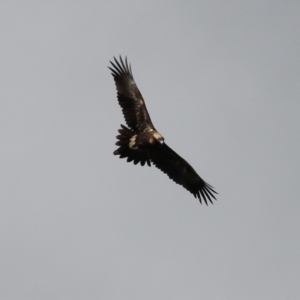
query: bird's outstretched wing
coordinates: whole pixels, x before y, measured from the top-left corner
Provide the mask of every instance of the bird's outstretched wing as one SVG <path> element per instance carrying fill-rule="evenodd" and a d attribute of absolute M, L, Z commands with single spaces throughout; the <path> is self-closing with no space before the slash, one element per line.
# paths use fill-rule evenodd
<path fill-rule="evenodd" d="M 181 157 L 168 146 L 164 143 L 162 146 L 151 154 L 151 160 L 156 167 L 169 176 L 169 178 L 176 182 L 177 184 L 181 185 L 193 194 L 202 204 L 202 199 L 207 205 L 209 200 L 213 204 L 212 199 L 216 199 L 214 195 L 215 192 L 212 186 L 211 186 L 202 179 L 190 165 L 190 164 Z"/>
<path fill-rule="evenodd" d="M 116 84 L 118 101 L 121 107 L 127 124 L 130 128 L 136 132 L 141 132 L 146 128 L 155 129 L 152 123 L 148 112 L 143 98 L 134 80 L 132 73 L 131 67 L 128 63 L 126 57 L 124 62 L 120 56 L 119 62 L 114 56 L 114 62 L 110 62 L 112 66 L 108 68 L 112 71 L 112 75 Z"/>

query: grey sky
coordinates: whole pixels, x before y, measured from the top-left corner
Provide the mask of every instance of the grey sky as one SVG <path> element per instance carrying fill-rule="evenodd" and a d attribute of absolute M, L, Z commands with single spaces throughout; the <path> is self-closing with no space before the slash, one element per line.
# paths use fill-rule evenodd
<path fill-rule="evenodd" d="M 0 299 L 284 299 L 300 299 L 299 175 L 300 129 L 300 59 L 300 1 L 62 1 L 2 1 L 0 5 L 1 68 L 0 111 L 0 185 Z M 154 125 L 164 136 L 168 145 L 190 162 L 200 175 L 219 192 L 218 201 L 208 207 L 199 203 L 193 196 L 154 167 L 138 167 L 112 156 L 117 130 L 124 119 L 117 103 L 114 82 L 107 67 L 111 59 L 119 54 L 126 55 L 131 63 L 134 77 L 144 97 Z"/>

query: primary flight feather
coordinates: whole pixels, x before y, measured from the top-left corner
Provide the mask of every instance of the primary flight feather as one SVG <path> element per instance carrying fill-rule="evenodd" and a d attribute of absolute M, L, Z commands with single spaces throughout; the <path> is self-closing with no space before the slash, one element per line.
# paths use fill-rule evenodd
<path fill-rule="evenodd" d="M 196 172 L 187 161 L 186 161 L 175 152 L 164 142 L 164 138 L 155 128 L 152 123 L 143 98 L 134 80 L 130 64 L 128 64 L 126 57 L 124 62 L 120 56 L 119 62 L 115 57 L 111 65 L 110 69 L 116 85 L 118 101 L 121 107 L 127 126 L 122 125 L 118 135 L 116 145 L 120 147 L 113 153 L 127 159 L 128 162 L 133 161 L 134 164 L 149 165 L 152 163 L 160 170 L 168 175 L 170 179 L 181 185 L 194 195 L 202 204 L 202 199 L 207 205 L 209 200 L 212 204 L 212 199 L 216 199 L 214 195 L 216 193 L 212 186 L 205 182 Z"/>

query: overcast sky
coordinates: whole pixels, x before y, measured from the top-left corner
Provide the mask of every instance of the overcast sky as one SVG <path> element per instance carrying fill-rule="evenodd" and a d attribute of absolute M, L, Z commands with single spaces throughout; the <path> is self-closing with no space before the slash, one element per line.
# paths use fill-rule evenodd
<path fill-rule="evenodd" d="M 300 99 L 300 1 L 254 1 L 1 1 L 0 8 L 0 160 L 0 300 L 79 299 L 190 299 L 229 300 L 254 299 L 300 299 L 300 218 Z M 188 161 L 206 182 L 215 187 L 219 194 L 214 205 L 202 205 L 191 194 L 155 168 L 136 166 L 113 155 L 116 132 L 125 122 L 117 102 L 114 81 L 108 69 L 109 61 L 120 54 L 128 56 L 136 82 L 143 95 L 154 125 L 165 138 L 167 144 Z"/>

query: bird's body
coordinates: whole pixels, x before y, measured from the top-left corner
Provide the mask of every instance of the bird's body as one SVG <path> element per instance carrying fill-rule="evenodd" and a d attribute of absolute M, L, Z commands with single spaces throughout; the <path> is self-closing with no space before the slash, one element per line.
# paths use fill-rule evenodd
<path fill-rule="evenodd" d="M 159 169 L 166 174 L 177 183 L 181 185 L 193 194 L 199 201 L 204 200 L 207 205 L 207 199 L 212 203 L 211 198 L 215 199 L 214 193 L 216 193 L 212 187 L 204 181 L 201 178 L 189 164 L 169 147 L 164 143 L 164 137 L 157 131 L 153 125 L 146 107 L 145 102 L 133 78 L 131 68 L 126 59 L 124 63 L 120 56 L 120 61 L 114 59 L 110 68 L 115 81 L 118 96 L 118 100 L 123 112 L 128 128 L 122 124 L 118 134 L 116 145 L 120 147 L 113 152 L 121 158 L 127 158 L 128 162 L 133 161 L 134 164 L 138 164 L 151 166 L 151 162 Z"/>

